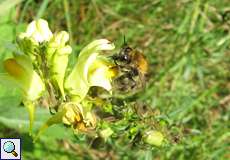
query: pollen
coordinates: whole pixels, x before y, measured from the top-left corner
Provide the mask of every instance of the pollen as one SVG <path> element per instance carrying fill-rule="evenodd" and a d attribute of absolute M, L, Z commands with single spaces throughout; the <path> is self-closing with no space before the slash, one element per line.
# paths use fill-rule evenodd
<path fill-rule="evenodd" d="M 112 78 L 117 76 L 119 72 L 117 71 L 119 71 L 117 66 L 112 66 L 114 67 L 109 68 L 109 77 L 111 77 Z"/>

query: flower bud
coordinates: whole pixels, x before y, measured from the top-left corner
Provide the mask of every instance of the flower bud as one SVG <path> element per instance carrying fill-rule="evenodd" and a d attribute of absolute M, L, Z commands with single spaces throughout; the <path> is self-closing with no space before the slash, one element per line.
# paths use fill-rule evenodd
<path fill-rule="evenodd" d="M 49 41 L 51 39 L 52 35 L 52 33 L 49 28 L 48 23 L 48 22 L 42 19 L 37 19 L 39 20 L 35 20 L 31 22 L 28 26 L 26 31 L 23 36 L 26 37 L 30 38 L 37 42 L 37 43 L 41 43 L 47 41 Z"/>
<path fill-rule="evenodd" d="M 72 52 L 72 48 L 71 51 L 69 48 L 71 48 L 70 46 L 66 47 L 65 48 L 67 41 L 68 43 L 69 38 L 69 34 L 67 32 L 63 31 L 56 33 L 50 40 L 47 46 L 47 58 L 49 62 L 50 60 L 51 59 L 53 55 L 56 51 L 61 49 L 61 51 L 58 51 L 60 55 L 61 54 L 65 54 L 69 53 L 68 54 Z"/>
<path fill-rule="evenodd" d="M 106 140 L 114 133 L 112 129 L 108 127 L 109 128 L 104 129 L 99 132 L 100 137 L 101 137 Z"/>
<path fill-rule="evenodd" d="M 36 56 L 39 52 L 39 43 L 46 42 L 48 42 L 52 37 L 53 36 L 52 33 L 49 28 L 48 23 L 48 22 L 42 19 L 38 19 L 31 22 L 27 27 L 26 32 L 22 33 L 20 33 L 17 37 L 17 43 L 22 52 L 30 57 L 33 62 L 37 61 L 36 60 Z"/>
<path fill-rule="evenodd" d="M 144 142 L 150 144 L 150 145 L 161 146 L 162 143 L 164 138 L 161 132 L 157 131 L 150 131 L 146 132 L 143 138 L 144 138 Z"/>
<path fill-rule="evenodd" d="M 69 35 L 67 32 L 63 31 L 61 31 L 53 36 L 53 37 L 50 41 L 47 46 L 47 57 L 48 63 L 51 69 L 51 74 L 52 78 L 57 85 L 60 91 L 63 98 L 65 99 L 64 86 L 64 79 L 65 73 L 68 63 L 68 59 L 69 55 L 72 51 L 72 48 L 68 45 L 64 44 L 69 40 Z"/>

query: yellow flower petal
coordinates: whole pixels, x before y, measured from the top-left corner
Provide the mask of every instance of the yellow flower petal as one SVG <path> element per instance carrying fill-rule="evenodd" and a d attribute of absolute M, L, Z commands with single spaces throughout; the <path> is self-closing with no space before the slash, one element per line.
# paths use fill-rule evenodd
<path fill-rule="evenodd" d="M 29 57 L 28 57 L 24 55 L 19 55 L 21 56 L 15 56 L 15 58 L 11 58 L 4 61 L 4 67 L 5 71 L 9 74 L 9 76 L 22 90 L 24 94 L 24 99 L 30 100 L 32 101 L 38 99 L 41 95 L 45 88 L 44 84 L 39 76 L 33 69 L 32 63 Z"/>
<path fill-rule="evenodd" d="M 93 85 L 104 87 L 107 89 L 110 89 L 109 82 L 110 81 L 103 80 L 103 82 L 107 82 L 105 86 L 101 84 L 98 80 L 93 83 L 91 82 L 94 82 L 92 77 L 91 79 L 91 76 L 92 72 L 90 72 L 90 70 L 91 66 L 95 65 L 94 63 L 97 59 L 98 55 L 104 50 L 112 50 L 115 48 L 113 44 L 111 44 L 108 40 L 104 39 L 99 39 L 101 40 L 96 40 L 91 43 L 84 48 L 80 53 L 76 64 L 69 76 L 67 78 L 65 82 L 65 87 L 66 89 L 69 93 L 72 98 L 72 100 L 75 100 L 79 102 L 85 97 L 90 87 Z M 105 68 L 101 69 L 99 69 L 95 68 L 95 71 L 93 76 L 98 79 L 99 77 L 98 75 L 102 73 L 102 69 L 104 71 Z"/>
<path fill-rule="evenodd" d="M 25 70 L 17 63 L 15 59 L 8 59 L 4 61 L 4 67 L 7 72 L 12 76 L 16 78 L 22 78 L 20 77 L 24 76 Z"/>
<path fill-rule="evenodd" d="M 52 35 L 52 33 L 49 28 L 48 23 L 48 22 L 42 19 L 37 19 L 39 20 L 35 20 L 31 22 L 28 26 L 26 31 L 24 35 L 25 37 L 29 37 L 33 39 L 37 42 L 42 43 L 40 42 L 49 41 L 51 39 Z"/>

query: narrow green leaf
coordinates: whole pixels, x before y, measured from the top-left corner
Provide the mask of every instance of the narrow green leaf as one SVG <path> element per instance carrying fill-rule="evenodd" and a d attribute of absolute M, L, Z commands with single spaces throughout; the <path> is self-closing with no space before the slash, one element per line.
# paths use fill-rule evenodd
<path fill-rule="evenodd" d="M 17 96 L 8 96 L 6 97 L 0 97 L 0 123 L 7 127 L 17 130 L 19 132 L 27 133 L 28 131 L 28 127 L 30 124 L 29 116 L 26 107 L 22 106 L 19 106 L 21 98 Z M 51 128 L 47 129 L 41 137 L 44 138 L 54 139 L 66 137 L 71 137 L 73 133 L 72 130 L 66 130 L 66 128 L 60 125 L 55 125 L 57 126 L 52 126 Z M 35 114 L 36 116 L 33 123 L 33 131 L 38 129 L 43 125 L 45 121 L 51 117 L 47 109 L 46 109 L 38 107 L 36 108 L 36 112 Z"/>
<path fill-rule="evenodd" d="M 62 123 L 62 118 L 63 116 L 66 112 L 66 110 L 62 110 L 62 111 L 57 113 L 46 121 L 46 123 L 42 125 L 43 126 L 39 129 L 38 133 L 34 138 L 34 142 L 38 141 L 37 140 L 46 129 L 51 126 L 55 124 Z"/>
<path fill-rule="evenodd" d="M 33 123 L 34 123 L 35 109 L 35 104 L 34 106 L 33 102 L 29 101 L 24 101 L 24 104 L 28 111 L 29 115 L 29 120 L 30 122 L 29 127 L 29 131 L 30 135 L 32 135 Z"/>
<path fill-rule="evenodd" d="M 37 17 L 37 19 L 41 18 L 46 10 L 47 7 L 50 0 L 44 0 L 41 5 L 39 9 L 36 17 Z"/>

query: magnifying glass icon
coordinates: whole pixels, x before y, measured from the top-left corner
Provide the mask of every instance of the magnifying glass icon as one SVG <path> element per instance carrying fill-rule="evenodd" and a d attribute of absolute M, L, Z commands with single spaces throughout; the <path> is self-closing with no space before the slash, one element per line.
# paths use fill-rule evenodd
<path fill-rule="evenodd" d="M 4 143 L 3 146 L 3 150 L 8 153 L 10 153 L 15 157 L 19 156 L 18 155 L 15 151 L 15 146 L 13 142 L 12 141 L 8 141 Z"/>

